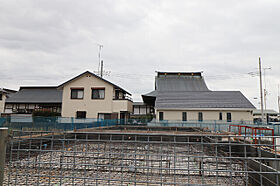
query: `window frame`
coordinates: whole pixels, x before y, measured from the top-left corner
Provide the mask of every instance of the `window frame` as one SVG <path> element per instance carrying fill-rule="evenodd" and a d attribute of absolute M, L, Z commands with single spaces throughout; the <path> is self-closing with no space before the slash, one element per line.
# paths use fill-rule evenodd
<path fill-rule="evenodd" d="M 187 112 L 182 112 L 182 121 L 187 121 Z"/>
<path fill-rule="evenodd" d="M 86 119 L 87 112 L 85 111 L 76 111 L 76 118 L 79 119 Z M 84 117 L 78 117 L 78 113 L 84 113 Z"/>
<path fill-rule="evenodd" d="M 219 112 L 219 121 L 222 121 L 223 119 L 223 113 L 221 112 Z"/>
<path fill-rule="evenodd" d="M 84 88 L 82 87 L 78 87 L 74 88 L 70 88 L 70 99 L 73 100 L 80 100 L 84 99 Z M 74 90 L 78 90 L 76 91 L 82 90 L 83 91 L 83 95 L 82 98 L 74 98 L 72 94 L 73 89 Z"/>
<path fill-rule="evenodd" d="M 106 92 L 105 89 L 106 91 L 105 87 L 92 87 L 91 90 L 91 99 L 94 100 L 101 100 L 105 99 L 105 95 L 106 97 L 105 92 Z M 93 98 L 93 91 L 95 90 L 104 90 L 104 97 L 102 98 Z"/>
<path fill-rule="evenodd" d="M 98 118 L 97 116 L 98 119 L 107 120 L 111 120 L 112 118 L 112 113 L 98 113 Z M 103 114 L 103 118 L 101 117 Z"/>
<path fill-rule="evenodd" d="M 164 112 L 159 112 L 159 121 L 163 121 L 164 119 Z"/>
<path fill-rule="evenodd" d="M 227 113 L 227 119 L 226 117 L 227 121 L 228 122 L 232 122 L 232 113 L 230 112 Z"/>
<path fill-rule="evenodd" d="M 201 122 L 203 121 L 203 112 L 198 112 L 198 121 Z"/>

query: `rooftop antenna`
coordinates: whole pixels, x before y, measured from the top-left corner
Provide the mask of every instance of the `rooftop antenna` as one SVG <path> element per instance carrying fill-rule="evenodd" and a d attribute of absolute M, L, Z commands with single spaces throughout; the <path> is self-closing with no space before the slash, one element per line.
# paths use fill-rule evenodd
<path fill-rule="evenodd" d="M 104 77 L 102 76 L 110 76 L 111 71 L 105 71 L 104 68 L 104 63 L 102 59 L 101 58 L 101 51 L 104 46 L 104 45 L 97 43 L 96 43 L 98 47 L 99 50 L 98 55 L 98 61 L 99 59 L 98 66 L 98 71 L 94 71 L 94 73 L 95 73 L 102 78 Z"/>
<path fill-rule="evenodd" d="M 98 75 L 102 74 L 100 73 L 101 61 L 101 50 L 103 47 L 103 45 L 98 43 L 97 42 L 98 49 L 99 47 L 98 57 L 99 61 L 98 62 Z"/>

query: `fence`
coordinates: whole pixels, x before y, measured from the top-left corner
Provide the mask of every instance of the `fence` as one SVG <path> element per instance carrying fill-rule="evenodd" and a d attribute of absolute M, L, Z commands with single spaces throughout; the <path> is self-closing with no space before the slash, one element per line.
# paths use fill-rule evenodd
<path fill-rule="evenodd" d="M 65 131 L 60 133 L 54 132 L 32 131 L 12 131 L 22 133 L 17 137 L 13 137 L 8 144 L 5 172 L 4 185 L 206 185 L 279 185 L 279 176 L 280 157 L 273 151 L 279 147 L 259 139 L 257 144 L 252 144 L 252 136 L 246 136 L 207 134 L 196 133 L 191 134 L 159 133 L 147 133 L 147 131 L 132 132 L 102 131 L 95 132 L 69 132 Z"/>
<path fill-rule="evenodd" d="M 115 119 L 113 120 L 91 119 L 64 118 L 62 117 L 24 117 L 14 116 L 12 117 L 0 118 L 0 127 L 7 127 L 11 130 L 24 130 L 31 131 L 29 130 L 38 131 L 69 131 L 81 129 L 101 127 L 120 125 L 131 125 L 148 124 L 148 126 L 163 127 L 191 127 L 202 128 L 210 130 L 216 132 L 229 132 L 229 125 L 236 124 L 243 126 L 268 128 L 274 130 L 274 135 L 280 136 L 280 125 L 272 125 L 254 124 L 251 122 L 240 121 L 230 122 L 225 123 L 217 121 L 205 121 L 201 122 L 197 121 L 189 121 L 185 122 L 179 121 L 164 121 L 158 122 L 154 121 L 150 121 L 146 119 L 133 119 L 119 120 Z M 257 135 L 272 135 L 270 131 L 262 131 L 262 134 Z M 239 128 L 232 128 L 231 132 L 236 133 L 240 133 Z M 241 134 L 245 134 L 245 128 L 241 128 Z"/>
<path fill-rule="evenodd" d="M 153 122 L 149 122 L 148 124 L 149 126 L 162 127 L 194 127 L 207 129 L 216 132 L 228 132 L 229 130 L 229 126 L 232 125 L 236 125 L 252 127 L 256 127 L 273 129 L 274 131 L 274 135 L 279 136 L 280 136 L 280 125 L 278 124 L 260 124 L 258 123 L 254 124 L 251 122 L 242 122 L 238 121 L 234 122 L 226 122 L 226 123 L 215 121 L 205 121 L 201 122 L 197 121 L 189 121 L 185 122 L 179 121 L 163 121 L 157 122 L 159 121 L 155 121 Z M 239 133 L 239 129 L 237 128 L 232 128 L 231 132 L 235 133 Z M 267 135 L 271 135 L 271 131 L 262 131 L 262 134 Z M 243 128 L 242 127 L 241 134 L 245 134 L 245 130 L 247 129 Z"/>
<path fill-rule="evenodd" d="M 119 125 L 127 124 L 132 125 L 147 124 L 148 120 L 142 119 L 115 119 L 111 120 L 95 119 L 79 119 L 75 118 L 53 117 L 36 117 L 16 116 L 12 116 L 4 118 L 0 118 L 0 127 L 7 127 L 11 130 L 41 131 L 70 131 L 80 129 L 82 129 L 100 127 Z"/>

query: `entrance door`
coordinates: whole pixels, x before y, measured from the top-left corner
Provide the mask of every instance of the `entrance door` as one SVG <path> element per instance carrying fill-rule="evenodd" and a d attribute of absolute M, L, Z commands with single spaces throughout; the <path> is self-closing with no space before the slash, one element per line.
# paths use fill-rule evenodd
<path fill-rule="evenodd" d="M 121 124 L 125 124 L 126 122 L 126 112 L 120 112 L 120 120 Z"/>

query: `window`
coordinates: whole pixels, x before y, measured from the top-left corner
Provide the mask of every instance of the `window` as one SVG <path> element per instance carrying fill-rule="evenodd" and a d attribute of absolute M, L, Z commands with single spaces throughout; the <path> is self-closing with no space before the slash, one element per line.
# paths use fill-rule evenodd
<path fill-rule="evenodd" d="M 76 118 L 86 118 L 86 111 L 77 111 L 76 116 Z"/>
<path fill-rule="evenodd" d="M 105 88 L 92 88 L 92 99 L 104 99 L 105 97 Z"/>
<path fill-rule="evenodd" d="M 198 114 L 198 121 L 203 121 L 203 114 L 204 113 L 200 112 Z"/>
<path fill-rule="evenodd" d="M 231 122 L 232 120 L 232 118 L 231 113 L 227 113 L 227 122 Z"/>
<path fill-rule="evenodd" d="M 187 121 L 187 113 L 186 112 L 182 112 L 182 121 Z"/>
<path fill-rule="evenodd" d="M 0 100 L 2 100 L 3 93 L 2 95 L 0 92 Z"/>
<path fill-rule="evenodd" d="M 119 99 L 120 97 L 120 91 L 119 90 L 115 90 L 115 99 Z"/>
<path fill-rule="evenodd" d="M 159 112 L 159 119 L 160 121 L 164 120 L 164 116 L 163 112 Z"/>
<path fill-rule="evenodd" d="M 84 95 L 84 89 L 82 88 L 74 88 L 76 89 L 72 88 L 71 91 L 71 99 L 83 99 Z"/>
<path fill-rule="evenodd" d="M 104 120 L 112 119 L 112 114 L 110 113 L 98 113 L 98 119 L 106 119 Z"/>
<path fill-rule="evenodd" d="M 219 120 L 223 120 L 223 116 L 221 111 L 219 114 Z"/>

